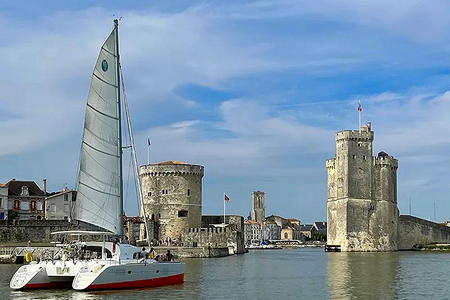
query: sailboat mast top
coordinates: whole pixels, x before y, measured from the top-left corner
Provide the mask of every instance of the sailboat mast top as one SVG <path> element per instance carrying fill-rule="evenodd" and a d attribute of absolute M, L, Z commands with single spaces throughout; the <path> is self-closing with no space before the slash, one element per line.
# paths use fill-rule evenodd
<path fill-rule="evenodd" d="M 118 85 L 117 94 L 117 106 L 119 122 L 118 123 L 118 131 L 119 133 L 118 138 L 119 146 L 118 148 L 119 162 L 120 190 L 120 198 L 119 221 L 120 219 L 119 226 L 119 231 L 121 238 L 123 235 L 123 202 L 123 179 L 122 156 L 122 140 L 121 107 L 121 92 L 120 85 L 121 87 L 120 80 L 120 61 L 119 48 L 118 25 L 118 20 L 114 19 L 115 36 L 116 48 L 116 65 L 117 87 Z"/>

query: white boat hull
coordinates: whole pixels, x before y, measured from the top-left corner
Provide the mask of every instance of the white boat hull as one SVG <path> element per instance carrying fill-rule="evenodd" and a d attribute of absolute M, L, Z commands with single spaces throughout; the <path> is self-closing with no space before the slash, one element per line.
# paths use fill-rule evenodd
<path fill-rule="evenodd" d="M 78 273 L 73 280 L 72 287 L 77 290 L 121 289 L 133 288 L 152 287 L 179 284 L 183 283 L 184 279 L 184 263 L 166 262 L 158 262 L 150 261 L 150 263 L 146 262 L 129 262 L 105 265 L 98 265 L 88 270 L 83 270 Z"/>
<path fill-rule="evenodd" d="M 70 287 L 77 270 L 78 272 L 78 267 L 74 267 L 72 262 L 67 263 L 67 266 L 59 261 L 54 264 L 51 262 L 46 262 L 35 264 L 24 265 L 17 270 L 10 282 L 10 287 L 13 289 L 37 289 Z"/>

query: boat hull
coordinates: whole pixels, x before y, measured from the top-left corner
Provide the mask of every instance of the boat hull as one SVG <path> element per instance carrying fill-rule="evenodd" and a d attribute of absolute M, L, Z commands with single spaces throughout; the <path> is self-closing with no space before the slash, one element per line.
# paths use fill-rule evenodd
<path fill-rule="evenodd" d="M 18 269 L 12 278 L 10 282 L 10 287 L 13 289 L 38 289 L 55 288 L 59 288 L 70 287 L 73 280 L 74 276 L 50 276 L 48 275 L 46 266 L 43 264 L 32 264 L 23 266 Z"/>
<path fill-rule="evenodd" d="M 86 272 L 79 272 L 72 282 L 72 287 L 77 290 L 121 289 L 134 288 L 154 287 L 179 284 L 183 283 L 184 279 L 184 263 L 162 263 L 154 262 L 152 263 L 125 263 L 113 265 L 105 265 Z"/>

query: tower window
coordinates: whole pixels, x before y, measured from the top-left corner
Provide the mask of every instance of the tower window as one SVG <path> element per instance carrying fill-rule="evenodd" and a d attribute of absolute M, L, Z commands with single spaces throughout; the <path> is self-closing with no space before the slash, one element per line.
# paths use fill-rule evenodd
<path fill-rule="evenodd" d="M 187 191 L 187 196 L 190 196 L 191 194 L 191 192 L 189 188 Z"/>
<path fill-rule="evenodd" d="M 148 195 L 149 197 L 152 196 L 152 192 L 148 192 Z"/>
<path fill-rule="evenodd" d="M 179 211 L 178 212 L 178 217 L 187 217 L 188 215 L 188 211 L 186 210 L 181 210 Z"/>
<path fill-rule="evenodd" d="M 366 156 L 363 156 L 363 160 L 366 160 Z"/>
<path fill-rule="evenodd" d="M 353 155 L 353 159 L 356 159 L 356 155 Z"/>

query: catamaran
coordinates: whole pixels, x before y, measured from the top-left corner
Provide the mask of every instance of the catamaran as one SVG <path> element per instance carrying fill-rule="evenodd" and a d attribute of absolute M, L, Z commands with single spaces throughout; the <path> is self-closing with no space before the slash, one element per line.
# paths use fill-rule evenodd
<path fill-rule="evenodd" d="M 114 19 L 114 28 L 102 46 L 94 68 L 87 103 L 79 166 L 75 219 L 103 228 L 107 231 L 70 231 L 53 233 L 80 238 L 71 243 L 61 243 L 52 257 L 20 267 L 13 276 L 10 282 L 10 288 L 18 289 L 55 288 L 70 286 L 77 290 L 85 290 L 151 287 L 182 283 L 184 279 L 184 263 L 177 262 L 159 261 L 142 257 L 141 248 L 124 243 L 105 241 L 110 236 L 123 237 L 123 199 L 122 144 L 122 103 L 124 107 L 131 147 L 132 159 L 137 178 L 137 159 L 126 97 L 122 102 L 123 84 L 119 57 L 118 21 Z M 100 236 L 104 241 L 81 241 L 80 236 Z M 137 184 L 139 197 L 143 208 L 140 184 Z"/>

